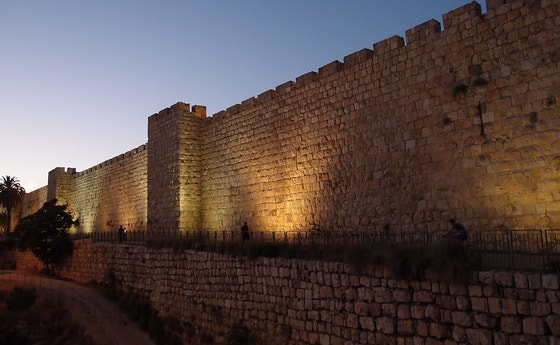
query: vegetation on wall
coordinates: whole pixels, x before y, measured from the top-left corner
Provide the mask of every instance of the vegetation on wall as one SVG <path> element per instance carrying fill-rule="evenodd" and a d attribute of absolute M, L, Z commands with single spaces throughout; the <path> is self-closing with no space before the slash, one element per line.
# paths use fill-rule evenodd
<path fill-rule="evenodd" d="M 480 261 L 479 256 L 462 242 L 452 239 L 430 246 L 418 246 L 414 247 L 405 245 L 365 246 L 356 245 L 352 246 L 334 243 L 328 244 L 269 243 L 255 241 L 219 243 L 214 243 L 201 238 L 195 239 L 173 238 L 164 239 L 153 238 L 146 241 L 147 246 L 157 248 L 171 248 L 176 251 L 190 250 L 214 252 L 252 259 L 260 257 L 313 260 L 347 263 L 355 270 L 361 272 L 377 265 L 384 265 L 390 268 L 396 277 L 407 279 L 419 279 L 428 274 L 436 274 L 441 280 L 454 281 L 465 281 L 471 272 L 480 268 Z"/>

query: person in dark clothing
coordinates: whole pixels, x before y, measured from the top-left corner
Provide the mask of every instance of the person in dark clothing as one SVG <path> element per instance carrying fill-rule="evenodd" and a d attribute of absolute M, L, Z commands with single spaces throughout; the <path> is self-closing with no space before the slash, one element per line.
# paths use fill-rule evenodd
<path fill-rule="evenodd" d="M 126 233 L 125 230 L 121 224 L 118 230 L 118 242 L 120 243 L 126 240 L 125 235 L 126 237 Z"/>
<path fill-rule="evenodd" d="M 249 228 L 246 221 L 244 224 L 241 228 L 242 238 L 243 241 L 245 241 L 249 240 L 250 237 L 249 232 Z"/>
<path fill-rule="evenodd" d="M 450 218 L 450 222 L 452 225 L 452 229 L 454 233 L 454 238 L 461 241 L 466 241 L 468 236 L 466 228 L 464 225 L 452 218 L 451 220 Z"/>

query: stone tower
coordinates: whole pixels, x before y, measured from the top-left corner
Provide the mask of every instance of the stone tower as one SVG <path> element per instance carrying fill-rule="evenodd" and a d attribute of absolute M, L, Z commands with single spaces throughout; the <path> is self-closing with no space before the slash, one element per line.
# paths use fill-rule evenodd
<path fill-rule="evenodd" d="M 51 200 L 56 198 L 60 204 L 71 204 L 72 179 L 76 172 L 76 168 L 69 168 L 57 167 L 49 172 L 48 177 L 48 184 L 47 201 Z"/>
<path fill-rule="evenodd" d="M 201 132 L 207 110 L 202 106 L 193 106 L 192 112 L 189 105 L 180 102 L 151 116 L 148 123 L 148 231 L 157 231 L 174 232 L 182 230 L 197 230 L 201 228 Z"/>

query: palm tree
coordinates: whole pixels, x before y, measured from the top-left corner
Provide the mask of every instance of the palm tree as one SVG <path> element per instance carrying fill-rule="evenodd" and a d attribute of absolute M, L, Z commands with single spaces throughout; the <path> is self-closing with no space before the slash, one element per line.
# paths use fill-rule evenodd
<path fill-rule="evenodd" d="M 0 203 L 6 210 L 7 217 L 6 222 L 6 232 L 10 232 L 11 220 L 12 212 L 13 208 L 17 206 L 21 201 L 25 193 L 25 189 L 21 186 L 17 178 L 6 175 L 1 178 L 0 183 Z"/>

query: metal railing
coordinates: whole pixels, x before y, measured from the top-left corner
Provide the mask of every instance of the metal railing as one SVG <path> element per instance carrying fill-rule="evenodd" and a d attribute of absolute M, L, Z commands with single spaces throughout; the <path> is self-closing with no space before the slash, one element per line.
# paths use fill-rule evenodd
<path fill-rule="evenodd" d="M 491 230 L 469 231 L 468 239 L 464 243 L 467 247 L 480 255 L 483 266 L 487 269 L 551 270 L 560 270 L 560 230 L 538 230 Z M 353 248 L 358 247 L 365 247 L 373 250 L 386 251 L 399 246 L 418 247 L 433 247 L 447 240 L 453 239 L 453 235 L 448 232 L 414 232 L 374 231 L 370 232 L 350 231 L 251 231 L 249 243 L 293 244 L 306 245 L 321 245 Z M 175 241 L 183 241 L 218 244 L 243 242 L 240 231 L 186 231 L 129 231 L 123 238 L 119 238 L 117 231 L 103 232 L 95 232 L 80 236 L 90 238 L 94 242 L 105 242 L 144 245 L 150 242 Z"/>

